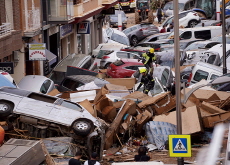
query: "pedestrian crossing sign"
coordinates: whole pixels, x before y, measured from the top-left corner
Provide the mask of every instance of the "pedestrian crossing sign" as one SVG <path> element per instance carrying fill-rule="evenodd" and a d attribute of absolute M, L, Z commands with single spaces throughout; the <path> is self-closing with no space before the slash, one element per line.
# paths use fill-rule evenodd
<path fill-rule="evenodd" d="M 189 135 L 169 135 L 169 153 L 170 157 L 191 157 L 191 136 Z"/>

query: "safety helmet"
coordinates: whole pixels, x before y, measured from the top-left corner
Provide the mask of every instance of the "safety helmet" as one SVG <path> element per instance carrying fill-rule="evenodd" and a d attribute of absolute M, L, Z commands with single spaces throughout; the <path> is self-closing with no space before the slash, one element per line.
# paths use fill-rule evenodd
<path fill-rule="evenodd" d="M 140 73 L 144 73 L 147 72 L 147 68 L 145 67 L 139 67 L 139 69 Z"/>
<path fill-rule="evenodd" d="M 154 53 L 154 48 L 150 48 L 149 51 L 150 53 Z"/>

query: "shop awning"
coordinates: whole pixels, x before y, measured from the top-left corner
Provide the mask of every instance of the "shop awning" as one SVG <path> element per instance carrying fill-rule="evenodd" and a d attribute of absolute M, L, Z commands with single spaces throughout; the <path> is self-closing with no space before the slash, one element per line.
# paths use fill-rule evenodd
<path fill-rule="evenodd" d="M 57 61 L 57 56 L 48 50 L 46 49 L 45 51 L 47 60 L 49 61 L 49 65 L 51 65 Z"/>

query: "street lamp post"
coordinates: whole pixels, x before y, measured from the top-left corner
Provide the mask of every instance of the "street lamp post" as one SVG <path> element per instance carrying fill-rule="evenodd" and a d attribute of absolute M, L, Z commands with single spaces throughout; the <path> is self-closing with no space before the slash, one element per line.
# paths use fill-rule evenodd
<path fill-rule="evenodd" d="M 176 92 L 176 109 L 177 127 L 177 134 L 182 134 L 182 126 L 181 109 L 181 103 L 180 80 L 180 57 L 179 34 L 179 15 L 178 4 L 178 0 L 173 0 L 173 5 L 174 11 L 173 16 L 174 14 L 174 28 L 173 26 L 174 34 L 174 43 L 175 61 L 175 76 L 176 86 L 175 84 Z M 182 157 L 178 157 L 177 159 L 178 165 L 184 165 L 184 160 Z"/>

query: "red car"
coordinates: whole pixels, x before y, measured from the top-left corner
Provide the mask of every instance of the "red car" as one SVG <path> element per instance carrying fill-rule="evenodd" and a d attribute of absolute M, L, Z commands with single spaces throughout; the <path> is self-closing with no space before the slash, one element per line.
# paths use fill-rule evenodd
<path fill-rule="evenodd" d="M 139 68 L 137 67 L 142 67 L 144 66 L 142 62 L 137 59 L 120 59 L 122 60 L 118 60 L 115 62 L 110 64 L 110 65 L 107 69 L 107 76 L 113 78 L 127 78 L 131 77 L 134 72 Z"/>

